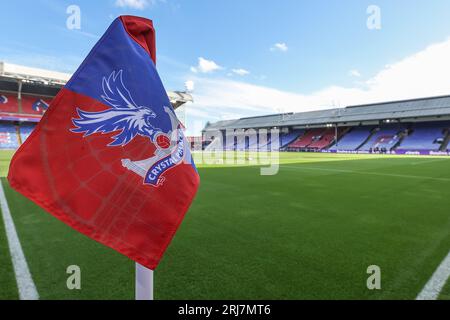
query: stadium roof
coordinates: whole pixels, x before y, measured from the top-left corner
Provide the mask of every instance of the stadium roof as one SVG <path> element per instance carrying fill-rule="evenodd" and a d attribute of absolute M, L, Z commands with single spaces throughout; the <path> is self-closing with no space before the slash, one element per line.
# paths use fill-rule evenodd
<path fill-rule="evenodd" d="M 425 98 L 360 105 L 316 111 L 280 114 L 221 121 L 207 125 L 204 130 L 207 131 L 214 130 L 237 129 L 259 128 L 276 127 L 299 126 L 315 126 L 331 124 L 339 124 L 343 125 L 348 123 L 390 120 L 399 121 L 406 121 L 404 120 L 444 117 L 450 117 L 450 96 L 438 96 Z"/>
<path fill-rule="evenodd" d="M 71 75 L 67 73 L 58 72 L 35 68 L 32 68 L 18 65 L 2 62 L 0 62 L 0 76 L 5 77 L 9 77 L 13 79 L 35 82 L 39 82 L 43 84 L 56 84 L 63 85 L 70 79 Z"/>

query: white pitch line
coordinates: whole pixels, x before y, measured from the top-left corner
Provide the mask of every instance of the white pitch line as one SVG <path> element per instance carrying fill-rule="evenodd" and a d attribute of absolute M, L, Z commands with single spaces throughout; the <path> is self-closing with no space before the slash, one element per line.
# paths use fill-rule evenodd
<path fill-rule="evenodd" d="M 416 300 L 437 300 L 448 279 L 450 278 L 450 251 L 449 253 L 439 266 L 430 279 L 416 298 Z"/>
<path fill-rule="evenodd" d="M 0 204 L 3 218 L 10 252 L 19 293 L 19 298 L 22 300 L 38 300 L 39 296 L 28 267 L 15 227 L 9 208 L 1 181 L 0 182 Z"/>

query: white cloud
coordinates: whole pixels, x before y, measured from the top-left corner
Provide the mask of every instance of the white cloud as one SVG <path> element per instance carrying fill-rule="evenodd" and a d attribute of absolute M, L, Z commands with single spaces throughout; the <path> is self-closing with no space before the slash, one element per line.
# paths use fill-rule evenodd
<path fill-rule="evenodd" d="M 142 10 L 151 5 L 153 5 L 157 2 L 163 2 L 166 0 L 116 0 L 115 4 L 116 6 L 124 8 L 124 7 L 128 7 L 133 9 Z"/>
<path fill-rule="evenodd" d="M 243 76 L 250 74 L 251 73 L 247 70 L 241 68 L 239 69 L 232 69 L 232 71 L 233 73 L 238 75 Z"/>
<path fill-rule="evenodd" d="M 208 60 L 202 57 L 198 57 L 198 65 L 195 67 L 191 67 L 190 70 L 194 73 L 200 72 L 201 73 L 210 73 L 219 70 L 223 69 L 223 67 L 222 67 L 215 62 L 211 60 Z"/>
<path fill-rule="evenodd" d="M 195 79 L 196 85 L 195 103 L 192 107 L 211 111 L 211 115 L 221 118 L 223 114 L 233 113 L 242 116 L 252 115 L 256 113 L 263 114 L 273 112 L 277 110 L 283 109 L 287 111 L 298 111 L 301 104 L 317 107 L 317 98 L 279 90 L 273 88 L 255 85 L 239 81 L 235 81 L 230 79 L 213 79 L 200 77 Z M 322 105 L 326 106 L 328 101 L 323 101 Z"/>
<path fill-rule="evenodd" d="M 298 112 L 331 108 L 337 105 L 344 106 L 377 102 L 450 94 L 450 64 L 448 60 L 450 53 L 450 39 L 443 42 L 431 45 L 418 53 L 409 56 L 400 61 L 386 66 L 366 82 L 353 87 L 346 87 L 335 85 L 329 86 L 308 94 L 290 92 L 228 79 L 210 79 L 198 76 L 195 80 L 196 86 L 195 103 L 189 107 L 202 113 L 202 119 L 214 121 L 233 114 L 237 117 L 259 115 L 282 112 Z"/>
<path fill-rule="evenodd" d="M 276 43 L 269 49 L 272 51 L 279 51 L 284 52 L 288 51 L 288 46 L 284 42 L 282 43 Z"/>
<path fill-rule="evenodd" d="M 351 69 L 353 70 L 350 70 L 348 74 L 353 77 L 361 77 L 361 73 L 357 70 L 355 69 Z"/>

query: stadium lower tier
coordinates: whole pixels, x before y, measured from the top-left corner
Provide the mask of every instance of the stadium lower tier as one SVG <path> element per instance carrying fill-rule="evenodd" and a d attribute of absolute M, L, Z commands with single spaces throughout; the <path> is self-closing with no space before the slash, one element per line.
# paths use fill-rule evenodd
<path fill-rule="evenodd" d="M 223 139 L 217 138 L 207 146 L 205 150 L 221 149 L 235 151 L 279 151 L 310 151 L 356 153 L 388 153 L 411 154 L 450 154 L 450 122 L 430 122 L 428 123 L 402 124 L 379 126 L 364 126 L 345 128 L 317 128 L 306 130 L 293 130 L 287 133 L 258 135 L 256 130 L 248 135 L 241 133 L 234 135 L 227 134 Z M 16 149 L 29 137 L 36 124 L 9 122 L 0 122 L 0 149 Z"/>
<path fill-rule="evenodd" d="M 270 134 L 260 135 L 256 129 L 246 133 L 240 132 L 235 135 L 229 133 L 224 137 L 225 143 L 221 144 L 220 139 L 216 138 L 207 149 L 218 148 L 222 145 L 224 150 L 245 151 L 243 150 L 256 151 L 278 150 L 285 151 L 309 151 L 355 153 L 374 153 L 425 154 L 442 154 L 450 152 L 449 140 L 450 122 L 429 122 L 427 123 L 415 123 L 387 124 L 379 126 L 366 126 L 330 128 L 318 128 L 303 130 L 293 130 L 279 134 L 277 144 L 275 136 Z"/>
<path fill-rule="evenodd" d="M 343 136 L 338 142 L 338 143 L 333 145 L 329 150 L 337 151 L 338 149 L 349 150 L 356 150 L 363 146 L 366 143 L 370 136 L 372 131 L 374 130 L 374 127 L 354 127 L 349 130 L 348 133 Z"/>
<path fill-rule="evenodd" d="M 424 123 L 422 124 L 417 124 L 414 130 L 408 135 L 404 139 L 399 149 L 402 149 L 406 150 L 410 149 L 425 150 L 435 150 L 440 148 L 445 140 L 448 129 L 448 125 L 444 124 L 436 123 Z"/>
<path fill-rule="evenodd" d="M 0 149 L 17 149 L 29 136 L 34 129 L 35 125 L 33 124 L 16 124 L 12 122 L 0 122 Z"/>

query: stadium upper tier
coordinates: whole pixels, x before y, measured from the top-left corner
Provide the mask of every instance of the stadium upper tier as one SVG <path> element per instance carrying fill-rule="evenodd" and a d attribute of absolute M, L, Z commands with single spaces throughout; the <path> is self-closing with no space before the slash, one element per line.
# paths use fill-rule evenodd
<path fill-rule="evenodd" d="M 52 99 L 66 83 L 70 78 L 71 74 L 57 72 L 5 63 L 0 61 L 0 114 L 0 120 L 21 121 L 33 121 L 38 122 L 34 118 L 39 118 L 47 108 Z M 191 94 L 179 91 L 168 91 L 167 94 L 171 103 L 175 109 L 187 102 L 193 102 Z M 31 117 L 23 117 L 24 114 Z M 15 114 L 21 114 L 17 117 Z M 9 115 L 4 113 L 10 113 Z"/>
<path fill-rule="evenodd" d="M 0 112 L 13 113 L 18 113 L 36 115 L 42 115 L 47 109 L 52 97 L 37 96 L 27 95 L 22 95 L 20 103 L 16 95 L 10 93 L 0 92 Z"/>

